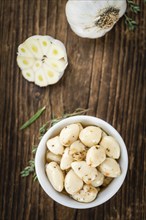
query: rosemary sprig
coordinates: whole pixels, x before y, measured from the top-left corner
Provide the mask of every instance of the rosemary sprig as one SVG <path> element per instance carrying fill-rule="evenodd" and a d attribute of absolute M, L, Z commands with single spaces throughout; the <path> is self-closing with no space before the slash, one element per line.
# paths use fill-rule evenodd
<path fill-rule="evenodd" d="M 135 29 L 137 26 L 138 25 L 137 22 L 130 17 L 126 14 L 124 15 L 125 19 L 125 23 L 130 31 L 136 30 Z M 134 2 L 132 1 L 134 0 L 127 0 L 128 6 L 128 7 L 130 10 L 132 12 L 136 14 L 139 12 L 140 12 L 140 8 L 139 5 Z"/>
<path fill-rule="evenodd" d="M 129 30 L 132 31 L 137 27 L 137 25 L 136 21 L 135 21 L 131 18 L 126 15 L 124 15 L 125 17 L 125 23 L 128 27 Z"/>
<path fill-rule="evenodd" d="M 58 122 L 61 121 L 61 120 L 72 116 L 81 115 L 85 114 L 88 110 L 88 109 L 87 109 L 80 108 L 76 109 L 73 113 L 65 114 L 60 117 L 56 117 L 55 119 L 55 117 L 49 121 L 44 124 L 39 130 L 39 135 L 40 133 L 39 139 L 41 139 L 48 129 Z M 31 174 L 33 174 L 33 179 L 34 181 L 37 180 L 37 176 L 35 170 L 35 163 L 34 159 L 36 151 L 37 151 L 37 147 L 38 147 L 37 145 L 33 145 L 32 154 L 33 154 L 33 158 L 30 160 L 29 160 L 27 168 L 26 166 L 22 172 L 21 170 L 21 177 L 26 177 L 30 175 Z"/>
<path fill-rule="evenodd" d="M 23 169 L 25 170 L 21 171 L 20 175 L 21 173 L 21 177 L 26 177 L 30 175 L 31 174 L 33 174 L 33 179 L 34 181 L 38 179 L 37 178 L 35 170 L 35 162 L 34 159 L 30 160 L 28 163 L 28 166 Z"/>
<path fill-rule="evenodd" d="M 40 117 L 41 114 L 45 111 L 46 107 L 45 105 L 44 107 L 37 111 L 37 113 L 35 114 L 26 122 L 20 127 L 20 130 L 22 130 L 28 127 L 29 126 Z"/>
<path fill-rule="evenodd" d="M 131 11 L 137 14 L 139 11 L 140 13 L 140 8 L 138 4 L 137 4 L 131 0 L 127 0 L 129 7 Z"/>

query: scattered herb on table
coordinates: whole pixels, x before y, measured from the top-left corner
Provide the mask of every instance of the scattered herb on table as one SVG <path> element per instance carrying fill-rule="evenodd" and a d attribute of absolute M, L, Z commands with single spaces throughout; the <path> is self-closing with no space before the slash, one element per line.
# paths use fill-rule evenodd
<path fill-rule="evenodd" d="M 45 111 L 46 107 L 45 105 L 44 107 L 37 111 L 37 113 L 35 114 L 26 122 L 20 127 L 20 130 L 22 130 L 28 127 L 35 121 L 39 118 L 41 114 Z"/>
<path fill-rule="evenodd" d="M 125 16 L 124 14 L 125 20 L 125 24 L 127 25 L 128 29 L 133 31 L 137 26 L 138 25 L 137 22 L 127 15 L 128 12 L 126 12 Z M 140 8 L 139 5 L 134 2 L 132 1 L 134 0 L 127 0 L 128 5 L 128 9 L 132 12 L 136 14 L 139 12 L 140 12 Z M 144 1 L 145 3 L 145 0 Z"/>
<path fill-rule="evenodd" d="M 39 130 L 39 139 L 41 139 L 48 129 L 63 119 L 73 116 L 84 114 L 89 110 L 87 109 L 80 108 L 76 109 L 73 113 L 64 114 L 60 117 L 52 117 L 54 118 L 50 120 L 43 125 Z M 28 161 L 28 166 L 26 166 L 20 174 L 21 174 L 21 177 L 26 177 L 30 175 L 31 174 L 33 174 L 33 180 L 35 181 L 37 180 L 37 176 L 35 170 L 35 161 L 34 161 L 36 150 L 37 152 L 37 145 L 34 145 L 32 149 L 33 158 L 32 159 Z"/>

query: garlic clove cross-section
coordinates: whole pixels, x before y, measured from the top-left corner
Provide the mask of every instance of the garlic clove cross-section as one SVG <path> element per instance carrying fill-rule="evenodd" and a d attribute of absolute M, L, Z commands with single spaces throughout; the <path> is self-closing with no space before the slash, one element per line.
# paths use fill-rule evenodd
<path fill-rule="evenodd" d="M 57 83 L 63 75 L 66 68 L 68 64 L 66 50 L 64 44 L 60 41 L 53 38 L 49 36 L 45 36 L 35 35 L 37 36 L 32 36 L 25 40 L 24 43 L 20 44 L 18 48 L 17 63 L 20 68 L 25 79 L 31 82 L 33 82 L 37 85 L 41 87 L 44 87 L 53 84 Z"/>

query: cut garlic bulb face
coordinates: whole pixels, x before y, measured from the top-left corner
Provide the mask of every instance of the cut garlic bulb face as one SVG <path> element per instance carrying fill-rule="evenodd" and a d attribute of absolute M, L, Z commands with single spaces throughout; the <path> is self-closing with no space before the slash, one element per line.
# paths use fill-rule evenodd
<path fill-rule="evenodd" d="M 66 5 L 66 16 L 72 30 L 79 36 L 85 38 L 96 38 L 101 37 L 104 35 L 113 28 L 114 25 L 124 13 L 125 13 L 127 4 L 126 5 L 126 0 L 115 0 L 117 1 L 109 0 L 105 0 L 101 1 L 97 0 L 87 1 L 73 0 L 69 0 Z"/>
<path fill-rule="evenodd" d="M 19 44 L 18 50 L 17 63 L 20 68 L 25 79 L 31 82 L 33 82 L 37 85 L 41 87 L 44 87 L 58 82 L 64 73 L 65 70 L 68 64 L 66 50 L 64 44 L 58 40 L 56 40 L 53 38 L 49 36 L 33 36 L 29 38 L 25 41 L 25 42 L 20 45 Z"/>
<path fill-rule="evenodd" d="M 34 76 L 34 70 L 33 72 L 32 68 L 30 68 L 22 70 L 22 74 L 24 78 L 30 82 L 34 82 L 35 78 L 34 79 L 35 74 Z"/>

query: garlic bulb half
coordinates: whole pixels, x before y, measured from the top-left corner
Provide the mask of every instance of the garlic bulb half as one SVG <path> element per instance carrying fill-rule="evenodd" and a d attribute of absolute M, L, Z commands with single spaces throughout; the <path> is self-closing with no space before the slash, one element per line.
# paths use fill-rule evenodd
<path fill-rule="evenodd" d="M 53 38 L 49 36 L 45 36 L 35 35 L 37 36 L 32 36 L 27 39 L 21 44 L 19 45 L 18 50 L 17 63 L 20 68 L 25 79 L 31 82 L 35 82 L 35 84 L 41 87 L 47 86 L 51 84 L 54 84 L 59 81 L 59 80 L 62 76 L 68 64 L 66 50 L 64 44 L 60 41 Z"/>
<path fill-rule="evenodd" d="M 106 34 L 106 32 L 110 31 L 114 25 L 124 13 L 125 13 L 127 4 L 126 5 L 126 0 L 68 0 L 67 4 L 66 5 L 66 13 L 67 19 L 70 25 L 72 30 L 78 35 L 81 37 L 86 38 L 97 38 L 101 37 Z"/>

